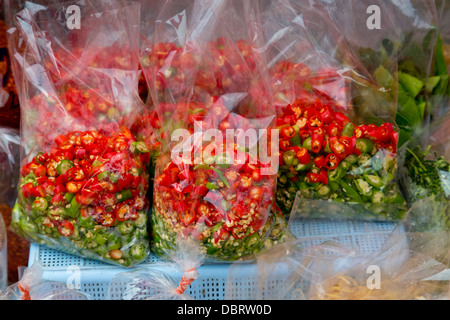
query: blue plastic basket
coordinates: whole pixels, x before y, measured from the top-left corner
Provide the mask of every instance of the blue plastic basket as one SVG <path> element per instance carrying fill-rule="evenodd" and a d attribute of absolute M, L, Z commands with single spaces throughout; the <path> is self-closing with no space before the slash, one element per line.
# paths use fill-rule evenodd
<path fill-rule="evenodd" d="M 396 226 L 396 223 L 383 222 L 343 221 L 313 220 L 300 220 L 290 226 L 291 232 L 307 246 L 312 246 L 328 241 L 334 241 L 348 247 L 357 249 L 364 254 L 371 254 L 379 250 Z M 42 245 L 32 244 L 30 249 L 29 266 L 39 261 L 44 268 L 44 279 L 56 281 L 68 282 L 75 269 L 80 270 L 80 286 L 79 290 L 90 295 L 94 299 L 103 299 L 110 285 L 112 278 L 118 273 L 131 270 L 127 268 L 122 268 L 64 253 Z M 230 264 L 210 264 L 201 266 L 198 270 L 199 278 L 193 282 L 186 292 L 191 297 L 198 300 L 224 300 Z M 227 298 L 238 300 L 249 296 L 249 290 L 253 290 L 257 287 L 255 283 L 256 279 L 252 271 L 253 263 L 243 267 L 243 274 L 239 279 L 233 278 L 236 283 L 232 284 L 233 292 L 227 292 Z M 116 287 L 110 289 L 110 296 L 115 299 L 122 296 L 123 286 L 118 282 Z M 159 261 L 157 257 L 152 254 L 140 266 L 154 263 Z M 170 274 L 178 282 L 181 277 L 181 273 Z M 247 267 L 249 272 L 244 272 Z"/>

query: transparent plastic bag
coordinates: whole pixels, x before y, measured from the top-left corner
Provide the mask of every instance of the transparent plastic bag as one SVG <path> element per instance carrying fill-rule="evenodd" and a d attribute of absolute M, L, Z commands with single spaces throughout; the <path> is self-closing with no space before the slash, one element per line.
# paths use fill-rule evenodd
<path fill-rule="evenodd" d="M 374 51 L 382 49 L 386 30 L 396 30 L 391 15 L 383 15 L 384 31 L 366 29 L 367 7 L 376 3 L 383 12 L 388 12 L 388 6 L 382 1 L 374 2 L 360 1 L 356 4 L 318 1 L 280 1 L 261 1 L 262 46 L 259 50 L 270 69 L 273 97 L 277 113 L 277 126 L 279 130 L 280 168 L 278 174 L 276 200 L 284 215 L 289 216 L 296 197 L 301 201 L 316 200 L 333 200 L 353 204 L 375 204 L 382 203 L 395 204 L 404 202 L 394 180 L 397 168 L 397 141 L 398 135 L 394 120 L 396 109 L 396 82 L 394 77 L 383 78 L 385 73 L 394 72 L 396 67 L 396 59 L 386 59 L 369 68 L 361 62 L 361 51 L 368 48 Z M 383 219 L 390 218 L 374 212 L 370 213 L 372 219 Z M 394 42 L 399 40 L 394 31 L 389 35 Z M 397 219 L 403 214 L 399 212 L 391 217 Z"/>
<path fill-rule="evenodd" d="M 241 292 L 241 299 L 272 300 L 329 300 L 333 299 L 346 300 L 370 300 L 449 299 L 448 292 L 448 282 L 429 281 L 447 268 L 433 258 L 434 257 L 408 247 L 409 235 L 397 227 L 385 242 L 381 249 L 371 254 L 364 253 L 362 247 L 348 247 L 336 242 L 329 241 L 309 247 L 306 240 L 296 240 L 285 243 L 268 250 L 258 256 L 257 263 L 249 268 L 245 266 L 236 264 L 231 266 L 228 276 L 226 291 L 226 298 L 231 299 L 236 296 L 236 292 Z M 244 277 L 248 286 L 244 292 L 237 287 Z M 375 238 L 379 235 L 373 234 L 366 236 Z"/>
<path fill-rule="evenodd" d="M 43 269 L 41 263 L 36 263 L 28 268 L 24 268 L 22 276 L 20 278 L 19 282 L 12 285 L 0 293 L 0 300 L 91 300 L 92 298 L 87 294 L 71 289 L 65 284 L 61 282 L 52 281 L 48 281 L 43 278 Z"/>
<path fill-rule="evenodd" d="M 260 159 L 261 150 L 270 146 L 269 135 L 260 134 L 274 129 L 275 111 L 271 105 L 266 71 L 257 51 L 254 34 L 258 29 L 254 26 L 257 8 L 252 1 L 243 3 L 236 1 L 194 1 L 190 5 L 177 1 L 167 1 L 158 17 L 153 38 L 153 48 L 149 55 L 140 59 L 148 62 L 148 68 L 143 67 L 150 80 L 152 96 L 165 134 L 156 167 L 154 191 L 154 205 L 152 215 L 153 250 L 163 257 L 168 248 L 175 250 L 174 242 L 181 235 L 198 239 L 208 261 L 230 261 L 251 259 L 264 245 L 283 240 L 289 234 L 285 230 L 286 222 L 272 208 L 275 185 L 275 171 L 270 170 L 270 159 Z"/>
<path fill-rule="evenodd" d="M 149 252 L 147 221 L 149 206 L 146 194 L 149 187 L 148 175 L 145 168 L 150 159 L 149 148 L 144 141 L 137 141 L 130 131 L 131 126 L 136 122 L 144 106 L 138 94 L 139 60 L 138 52 L 140 9 L 139 3 L 115 1 L 95 1 L 84 5 L 77 2 L 45 6 L 27 2 L 24 9 L 16 15 L 15 26 L 10 33 L 12 46 L 14 72 L 21 102 L 22 119 L 21 144 L 24 149 L 18 189 L 18 201 L 13 211 L 12 228 L 16 233 L 29 240 L 85 257 L 125 266 L 131 266 L 144 260 Z M 80 9 L 80 29 L 70 27 L 68 14 L 71 4 Z"/>
<path fill-rule="evenodd" d="M 410 141 L 400 149 L 401 163 L 399 174 L 399 180 L 407 200 L 411 207 L 409 214 L 406 218 L 411 227 L 415 232 L 434 233 L 450 232 L 450 208 L 449 204 L 450 196 L 450 141 L 449 137 L 450 131 L 450 112 L 439 119 L 434 121 L 428 126 L 422 129 L 422 133 L 415 139 Z"/>

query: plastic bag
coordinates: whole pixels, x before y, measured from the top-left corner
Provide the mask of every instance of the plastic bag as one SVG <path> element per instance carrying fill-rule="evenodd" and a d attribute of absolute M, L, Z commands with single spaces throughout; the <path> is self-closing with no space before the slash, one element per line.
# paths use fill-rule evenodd
<path fill-rule="evenodd" d="M 14 209 L 12 227 L 18 234 L 31 241 L 47 244 L 51 247 L 82 256 L 125 266 L 133 265 L 144 260 L 150 251 L 147 229 L 148 202 L 146 195 L 148 188 L 148 176 L 145 167 L 149 160 L 149 149 L 144 141 L 137 141 L 130 131 L 144 107 L 138 95 L 138 80 L 139 4 L 119 1 L 98 1 L 84 5 L 76 2 L 49 6 L 44 6 L 27 2 L 24 10 L 17 14 L 15 21 L 16 28 L 11 28 L 14 73 L 20 95 L 22 115 L 21 142 L 24 149 L 18 193 L 18 201 Z M 71 26 L 67 14 L 71 4 L 79 8 L 81 29 Z"/>
<path fill-rule="evenodd" d="M 447 268 L 432 257 L 413 250 L 408 247 L 408 235 L 398 227 L 387 240 L 381 249 L 371 254 L 364 253 L 362 245 L 358 247 L 348 247 L 338 243 L 330 241 L 313 246 L 308 246 L 306 240 L 295 240 L 280 245 L 266 251 L 259 256 L 256 264 L 247 269 L 242 265 L 232 265 L 228 274 L 226 293 L 226 299 L 236 298 L 236 291 L 241 293 L 240 299 L 294 300 L 333 299 L 350 300 L 367 299 L 386 300 L 435 299 L 449 299 L 448 292 L 448 282 L 426 282 Z M 244 293 L 237 286 L 244 278 L 248 286 Z M 379 235 L 373 234 L 364 236 L 375 239 Z"/>
<path fill-rule="evenodd" d="M 193 281 L 200 277 L 197 269 L 203 262 L 204 256 L 198 243 L 192 238 L 178 238 L 175 250 L 171 250 L 165 253 L 170 257 L 168 262 L 162 262 L 138 268 L 128 272 L 119 273 L 113 278 L 104 299 L 106 300 L 191 300 L 192 299 L 185 291 Z M 181 278 L 177 275 L 181 273 Z"/>
<path fill-rule="evenodd" d="M 91 300 L 91 297 L 87 294 L 71 289 L 65 284 L 61 282 L 51 281 L 44 280 L 43 273 L 44 271 L 42 267 L 38 262 L 28 268 L 24 268 L 22 276 L 20 278 L 19 282 L 12 285 L 0 293 L 0 300 Z"/>
<path fill-rule="evenodd" d="M 2 179 L 0 183 L 0 204 L 6 204 L 11 207 L 13 207 L 17 194 L 16 188 L 19 176 L 20 156 L 20 138 L 18 130 L 9 128 L 0 128 L 0 172 L 2 172 Z"/>
<path fill-rule="evenodd" d="M 258 30 L 250 23 L 257 23 L 254 2 L 222 1 L 195 1 L 189 6 L 183 2 L 169 1 L 164 5 L 155 27 L 152 53 L 140 59 L 148 62 L 148 68 L 143 67 L 150 80 L 152 96 L 160 119 L 162 129 L 166 134 L 162 140 L 161 152 L 156 165 L 152 219 L 153 250 L 163 257 L 168 248 L 176 249 L 174 243 L 180 235 L 198 239 L 208 261 L 229 261 L 251 259 L 265 244 L 269 245 L 284 240 L 286 222 L 272 208 L 276 177 L 270 169 L 270 159 L 260 159 L 261 150 L 271 143 L 267 134 L 267 141 L 261 133 L 274 128 L 275 111 L 272 106 L 264 67 L 255 48 L 253 32 Z"/>
<path fill-rule="evenodd" d="M 277 203 L 285 215 L 290 215 L 296 196 L 300 199 L 334 200 L 346 203 L 364 204 L 367 211 L 381 203 L 395 204 L 404 202 L 394 180 L 397 166 L 396 161 L 397 131 L 394 125 L 396 84 L 393 77 L 380 81 L 384 72 L 395 71 L 395 60 L 386 60 L 371 68 L 364 66 L 359 57 L 362 47 L 376 51 L 382 47 L 383 35 L 382 31 L 362 30 L 359 24 L 366 26 L 366 11 L 371 3 L 362 1 L 357 4 L 315 1 L 309 2 L 280 0 L 262 2 L 263 10 L 261 17 L 263 45 L 259 50 L 270 67 L 272 89 L 277 113 L 277 126 L 279 130 L 280 164 L 276 197 Z M 375 219 L 397 219 L 403 215 L 401 211 L 391 216 L 382 216 L 373 211 Z M 384 19 L 387 29 L 392 28 L 393 23 L 389 15 Z M 377 2 L 384 12 L 388 12 L 385 4 Z M 391 33 L 393 40 L 397 40 L 396 33 Z M 351 20 L 356 22 L 347 24 Z"/>

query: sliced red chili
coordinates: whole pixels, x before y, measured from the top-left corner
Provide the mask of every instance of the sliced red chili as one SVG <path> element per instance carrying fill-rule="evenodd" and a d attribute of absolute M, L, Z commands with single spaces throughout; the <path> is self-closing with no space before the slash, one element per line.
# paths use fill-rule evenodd
<path fill-rule="evenodd" d="M 292 138 L 295 134 L 296 132 L 292 126 L 286 126 L 282 128 L 281 128 L 280 132 L 280 136 L 283 138 L 287 138 L 288 139 Z"/>
<path fill-rule="evenodd" d="M 334 154 L 328 154 L 325 159 L 325 165 L 328 170 L 332 170 L 336 168 L 339 164 L 339 158 Z"/>
<path fill-rule="evenodd" d="M 319 153 L 322 147 L 322 143 L 324 140 L 324 136 L 317 133 L 313 133 L 312 136 L 311 145 L 311 149 L 313 153 Z"/>
<path fill-rule="evenodd" d="M 301 164 L 305 165 L 310 163 L 311 159 L 311 157 L 307 149 L 303 147 L 300 147 L 296 154 L 300 164 Z"/>
<path fill-rule="evenodd" d="M 64 220 L 59 223 L 58 228 L 59 233 L 64 237 L 68 237 L 72 235 L 74 231 L 74 227 L 72 223 L 68 221 Z"/>
<path fill-rule="evenodd" d="M 313 116 L 309 118 L 308 125 L 309 128 L 312 129 L 323 126 L 323 121 L 320 116 Z"/>
<path fill-rule="evenodd" d="M 326 163 L 325 157 L 322 155 L 320 155 L 316 157 L 313 160 L 313 161 L 316 166 L 316 167 L 321 168 L 325 167 Z"/>

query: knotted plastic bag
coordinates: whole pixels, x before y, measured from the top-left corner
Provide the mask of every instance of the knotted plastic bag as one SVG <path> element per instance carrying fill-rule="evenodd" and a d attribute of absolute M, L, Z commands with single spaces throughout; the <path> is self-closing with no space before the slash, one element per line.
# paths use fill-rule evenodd
<path fill-rule="evenodd" d="M 204 254 L 201 252 L 199 244 L 191 238 L 184 239 L 180 238 L 175 250 L 168 251 L 166 255 L 170 256 L 168 261 L 145 266 L 130 271 L 117 274 L 112 280 L 107 292 L 105 296 L 105 300 L 188 300 L 192 299 L 185 291 L 199 276 L 197 268 L 201 265 L 204 259 Z"/>
<path fill-rule="evenodd" d="M 392 59 L 377 60 L 371 67 L 363 65 L 361 55 L 363 50 L 382 51 L 384 37 L 390 37 L 392 41 L 398 41 L 397 33 L 385 31 L 395 30 L 394 19 L 388 14 L 383 16 L 383 30 L 366 28 L 367 10 L 370 5 L 377 6 L 384 13 L 389 13 L 389 7 L 383 2 L 360 1 L 356 4 L 318 1 L 261 1 L 262 9 L 261 17 L 263 46 L 259 50 L 270 69 L 273 98 L 277 114 L 277 126 L 279 130 L 280 168 L 278 175 L 276 200 L 283 213 L 288 216 L 292 210 L 296 196 L 301 200 L 327 201 L 332 200 L 347 204 L 362 206 L 369 219 L 399 219 L 404 212 L 403 200 L 394 180 L 397 167 L 397 142 L 398 134 L 395 126 L 396 100 L 396 82 L 394 77 L 385 75 L 396 70 L 395 54 Z M 379 211 L 379 204 L 388 204 L 394 213 Z M 320 217 L 325 210 L 312 216 Z"/>
<path fill-rule="evenodd" d="M 36 263 L 28 268 L 22 268 L 22 274 L 18 283 L 16 283 L 10 286 L 5 290 L 0 293 L 0 300 L 92 300 L 89 295 L 70 288 L 65 284 L 61 282 L 51 281 L 45 280 L 43 276 L 44 272 L 42 265 L 40 263 Z"/>
<path fill-rule="evenodd" d="M 180 235 L 197 239 L 205 253 L 207 260 L 228 261 L 251 259 L 264 245 L 284 240 L 286 222 L 275 214 L 272 206 L 275 187 L 275 171 L 270 170 L 270 158 L 261 159 L 261 149 L 269 149 L 269 136 L 273 133 L 275 113 L 268 94 L 267 74 L 255 46 L 253 33 L 258 30 L 252 23 L 257 23 L 255 9 L 252 2 L 245 3 L 230 1 L 194 1 L 189 5 L 175 1 L 167 1 L 157 19 L 153 39 L 153 47 L 149 54 L 141 58 L 148 62 L 148 67 L 143 70 L 149 74 L 153 99 L 165 134 L 156 167 L 152 218 L 153 250 L 163 257 L 167 248 L 175 248 L 174 243 Z"/>

